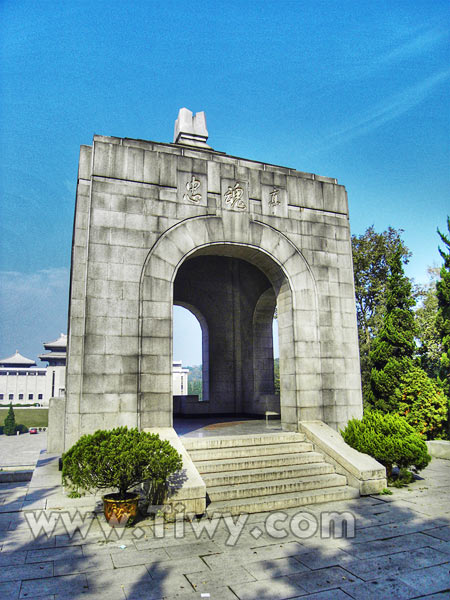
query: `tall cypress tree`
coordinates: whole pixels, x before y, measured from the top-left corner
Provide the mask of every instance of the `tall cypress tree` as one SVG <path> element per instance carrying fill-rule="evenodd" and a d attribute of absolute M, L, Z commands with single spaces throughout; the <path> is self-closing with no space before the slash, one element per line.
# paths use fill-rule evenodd
<path fill-rule="evenodd" d="M 12 407 L 12 403 L 10 403 L 9 409 L 6 418 L 5 418 L 3 431 L 5 435 L 15 435 L 16 433 L 16 428 L 15 415 Z"/>
<path fill-rule="evenodd" d="M 370 354 L 370 359 L 372 366 L 368 399 L 370 405 L 383 412 L 396 412 L 399 398 L 399 389 L 401 376 L 412 368 L 415 349 L 415 326 L 413 309 L 415 302 L 412 293 L 410 280 L 404 275 L 401 250 L 397 249 L 389 260 L 389 272 L 386 290 L 386 310 L 382 326 L 378 335 L 373 342 Z"/>
<path fill-rule="evenodd" d="M 440 254 L 444 261 L 440 271 L 440 279 L 436 284 L 436 288 L 438 303 L 438 310 L 436 318 L 436 328 L 441 339 L 442 354 L 440 360 L 439 379 L 448 398 L 450 395 L 450 217 L 447 217 L 448 236 L 437 230 L 440 237 L 444 245 L 444 249 L 439 248 Z"/>
<path fill-rule="evenodd" d="M 377 233 L 372 225 L 360 236 L 352 235 L 352 249 L 357 315 L 361 370 L 361 376 L 363 393 L 365 400 L 370 386 L 370 379 L 371 367 L 369 356 L 373 341 L 377 336 L 382 325 L 386 302 L 386 284 L 389 271 L 389 260 L 397 249 L 401 249 L 403 263 L 406 264 L 411 254 L 401 238 L 402 230 L 397 230 L 391 227 L 381 233 Z"/>

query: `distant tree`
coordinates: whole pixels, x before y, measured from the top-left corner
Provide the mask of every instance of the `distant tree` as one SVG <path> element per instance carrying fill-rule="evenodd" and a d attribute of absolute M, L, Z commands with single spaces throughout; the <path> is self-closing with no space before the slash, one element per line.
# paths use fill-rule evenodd
<path fill-rule="evenodd" d="M 199 366 L 187 367 L 189 369 L 188 390 L 188 394 L 193 395 L 198 395 L 200 401 L 202 398 L 202 367 L 200 364 Z"/>
<path fill-rule="evenodd" d="M 438 308 L 436 320 L 436 326 L 441 342 L 441 354 L 439 370 L 439 380 L 447 396 L 450 397 L 450 217 L 447 217 L 447 222 L 448 234 L 446 235 L 437 230 L 444 247 L 439 247 L 440 254 L 444 261 L 440 271 L 440 279 L 436 284 L 436 292 L 438 304 Z"/>
<path fill-rule="evenodd" d="M 370 377 L 370 388 L 367 395 L 367 399 L 370 405 L 384 413 L 396 412 L 398 405 L 398 393 L 402 375 L 412 369 L 414 356 L 416 348 L 415 341 L 415 326 L 413 308 L 415 301 L 412 295 L 412 288 L 410 280 L 405 276 L 402 264 L 402 249 L 398 247 L 388 261 L 389 273 L 387 279 L 386 294 L 385 298 L 386 308 L 381 328 L 378 335 L 373 342 L 369 357 L 372 367 Z"/>
<path fill-rule="evenodd" d="M 279 362 L 279 358 L 275 358 L 274 361 L 274 390 L 275 394 L 280 394 L 280 377 Z"/>
<path fill-rule="evenodd" d="M 13 410 L 12 403 L 10 403 L 9 409 L 6 417 L 4 422 L 3 433 L 6 435 L 15 435 L 16 433 L 16 426 L 15 415 Z"/>
<path fill-rule="evenodd" d="M 437 378 L 439 373 L 441 356 L 442 350 L 440 337 L 436 322 L 438 307 L 438 301 L 436 288 L 436 284 L 439 277 L 439 270 L 435 268 L 428 268 L 431 282 L 420 290 L 421 304 L 415 313 L 418 344 L 417 353 L 420 360 L 420 365 L 431 378 Z"/>
<path fill-rule="evenodd" d="M 364 396 L 368 394 L 371 369 L 370 356 L 373 341 L 383 324 L 383 319 L 386 309 L 386 288 L 389 271 L 388 263 L 396 251 L 400 251 L 401 261 L 406 264 L 411 254 L 401 238 L 402 230 L 396 230 L 391 227 L 381 233 L 376 233 L 372 225 L 360 236 L 352 236 L 352 248 L 359 341 L 361 364 L 361 377 Z"/>

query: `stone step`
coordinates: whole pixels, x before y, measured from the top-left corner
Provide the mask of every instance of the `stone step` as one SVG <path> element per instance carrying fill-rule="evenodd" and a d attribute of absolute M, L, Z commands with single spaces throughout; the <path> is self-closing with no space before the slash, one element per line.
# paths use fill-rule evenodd
<path fill-rule="evenodd" d="M 258 497 L 295 492 L 301 492 L 306 490 L 321 489 L 331 487 L 345 486 L 347 481 L 345 476 L 336 474 L 320 474 L 299 478 L 286 479 L 239 484 L 231 486 L 207 486 L 207 493 L 211 502 L 220 501 L 233 500 L 252 497 Z"/>
<path fill-rule="evenodd" d="M 201 461 L 214 461 L 220 459 L 228 459 L 260 456 L 264 456 L 308 452 L 312 450 L 312 444 L 308 442 L 290 442 L 292 443 L 279 444 L 255 445 L 219 448 L 208 448 L 196 450 L 189 450 L 189 455 L 194 462 Z"/>
<path fill-rule="evenodd" d="M 304 442 L 306 438 L 305 434 L 293 432 L 280 432 L 274 433 L 269 433 L 253 434 L 232 436 L 198 438 L 192 437 L 184 437 L 180 438 L 184 446 L 187 451 L 198 450 L 209 448 L 226 448 L 240 446 L 246 446 L 265 445 L 283 443 Z"/>
<path fill-rule="evenodd" d="M 256 497 L 252 498 L 215 502 L 211 502 L 207 508 L 207 516 L 225 514 L 237 515 L 245 513 L 253 513 L 266 512 L 311 505 L 320 503 L 354 499 L 359 497 L 359 491 L 355 488 L 345 485 L 335 487 L 325 488 L 321 488 L 300 492 L 294 492 Z"/>
<path fill-rule="evenodd" d="M 202 477 L 210 473 L 218 473 L 236 470 L 240 471 L 248 469 L 254 469 L 276 467 L 286 467 L 290 466 L 323 462 L 324 458 L 322 454 L 310 451 L 306 452 L 287 454 L 274 454 L 274 455 L 246 458 L 248 457 L 214 460 L 196 461 L 195 465 Z"/>
<path fill-rule="evenodd" d="M 254 482 L 258 482 L 307 477 L 320 474 L 322 475 L 334 473 L 335 469 L 331 464 L 324 462 L 317 462 L 300 465 L 284 466 L 276 468 L 272 467 L 252 468 L 241 470 L 224 471 L 217 473 L 213 473 L 203 474 L 202 477 L 208 489 L 217 486 L 227 486 Z"/>

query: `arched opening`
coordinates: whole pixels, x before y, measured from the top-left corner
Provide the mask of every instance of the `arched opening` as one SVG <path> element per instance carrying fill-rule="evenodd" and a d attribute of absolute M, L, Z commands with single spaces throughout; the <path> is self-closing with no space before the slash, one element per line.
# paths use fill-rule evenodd
<path fill-rule="evenodd" d="M 261 295 L 272 287 L 276 299 L 279 343 L 281 425 L 286 430 L 298 430 L 300 410 L 304 419 L 322 419 L 322 401 L 317 289 L 308 264 L 299 250 L 279 232 L 255 220 L 243 228 L 242 215 L 227 213 L 226 218 L 208 217 L 189 219 L 169 230 L 157 242 L 149 253 L 143 269 L 140 288 L 140 328 L 138 414 L 141 427 L 171 426 L 173 421 L 172 390 L 171 384 L 173 305 L 185 303 L 199 311 L 204 317 L 208 326 L 209 344 L 209 410 L 211 414 L 264 414 L 263 407 L 255 395 L 253 322 L 254 312 Z"/>
<path fill-rule="evenodd" d="M 200 367 L 201 374 L 200 379 L 200 388 L 188 390 L 186 395 L 193 396 L 197 396 L 197 401 L 202 402 L 209 402 L 209 341 L 208 326 L 205 318 L 201 312 L 194 306 L 186 302 L 179 301 L 174 303 L 173 312 L 174 316 L 173 339 L 173 357 L 187 357 L 184 361 L 185 365 Z M 184 414 L 183 405 L 180 405 L 180 411 L 174 410 L 174 413 Z M 187 326 L 187 330 L 183 332 L 182 329 Z"/>
<path fill-rule="evenodd" d="M 280 378 L 279 355 L 279 336 L 278 321 L 276 313 L 275 313 L 273 318 L 272 325 L 273 348 L 274 362 L 274 390 L 276 394 L 280 395 Z"/>
<path fill-rule="evenodd" d="M 202 362 L 202 329 L 199 320 L 195 314 L 193 314 L 189 308 L 179 305 L 174 305 L 173 310 L 173 355 L 174 361 L 179 360 L 186 366 L 201 366 Z"/>
<path fill-rule="evenodd" d="M 269 287 L 259 298 L 256 304 L 253 315 L 253 351 L 254 373 L 254 393 L 260 409 L 280 414 L 279 364 L 275 363 L 274 342 L 274 330 L 276 306 L 276 297 L 273 288 Z M 275 384 L 275 374 L 277 374 L 278 381 L 278 385 Z M 275 326 L 278 334 L 278 328 Z"/>
<path fill-rule="evenodd" d="M 191 414 L 228 415 L 245 416 L 265 414 L 266 410 L 280 412 L 280 398 L 274 389 L 273 321 L 276 304 L 276 295 L 273 285 L 262 269 L 254 264 L 247 252 L 234 246 L 217 245 L 193 253 L 179 266 L 173 285 L 173 304 L 188 308 L 197 317 L 202 325 L 205 402 L 200 406 L 186 401 L 184 415 L 190 407 Z"/>

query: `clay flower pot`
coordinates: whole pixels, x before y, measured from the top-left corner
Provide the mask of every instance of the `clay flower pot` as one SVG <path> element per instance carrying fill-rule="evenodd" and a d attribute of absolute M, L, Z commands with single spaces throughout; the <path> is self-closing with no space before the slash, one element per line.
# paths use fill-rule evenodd
<path fill-rule="evenodd" d="M 120 499 L 119 494 L 117 493 L 110 493 L 103 496 L 104 515 L 109 524 L 114 527 L 123 527 L 135 521 L 138 511 L 139 494 L 131 493 L 126 494 L 126 499 Z"/>

